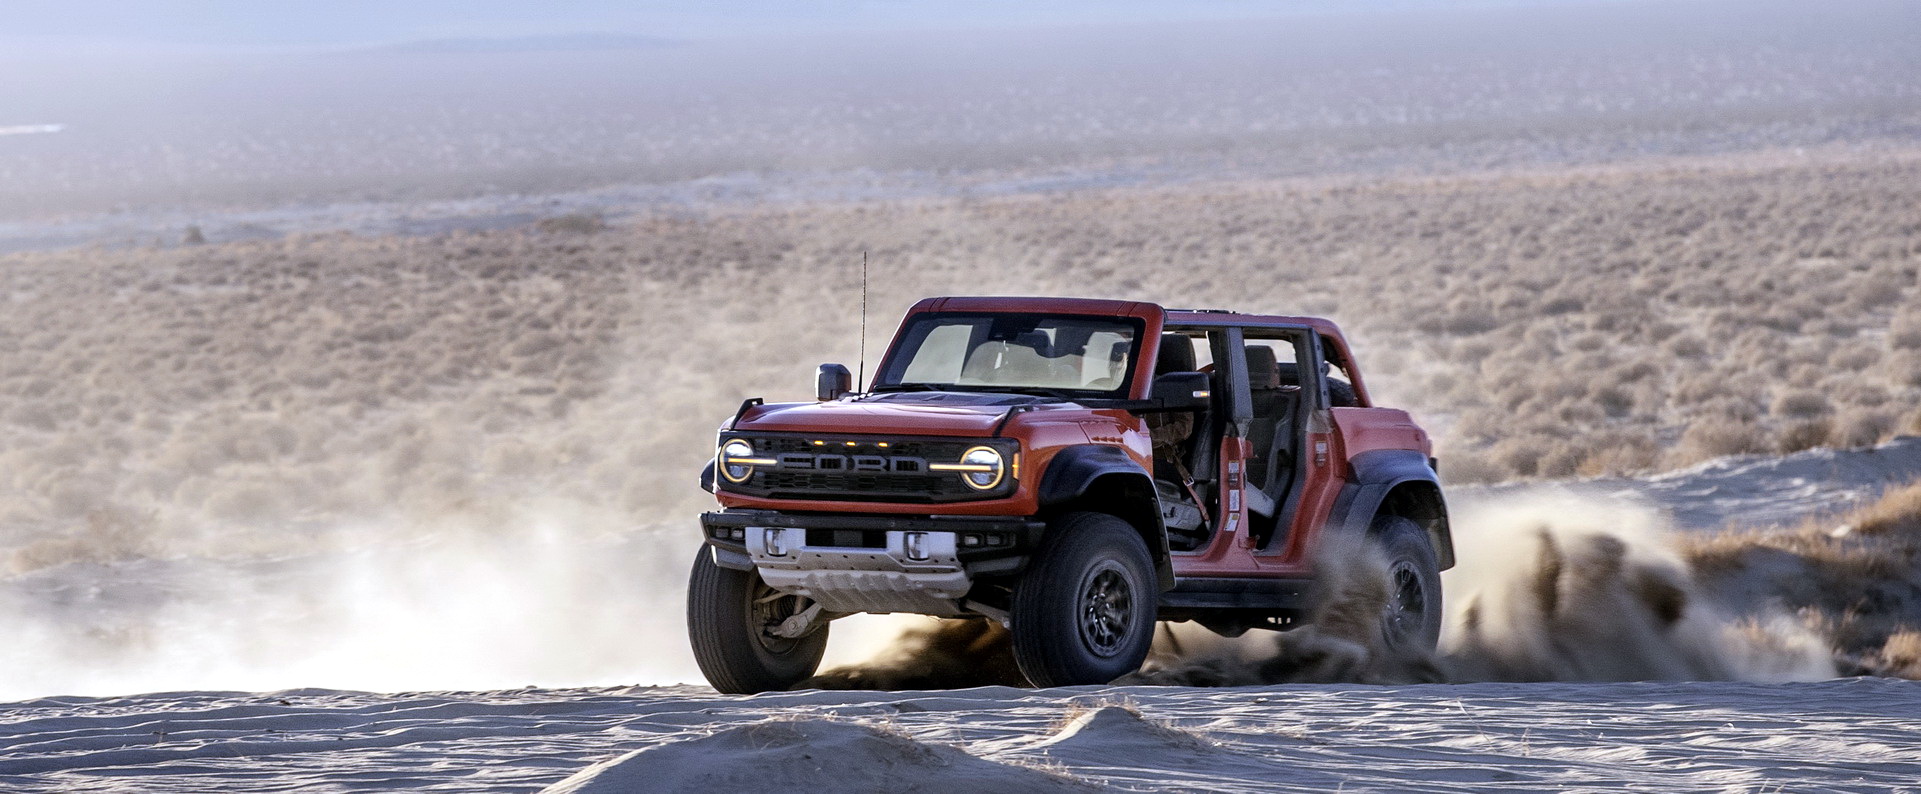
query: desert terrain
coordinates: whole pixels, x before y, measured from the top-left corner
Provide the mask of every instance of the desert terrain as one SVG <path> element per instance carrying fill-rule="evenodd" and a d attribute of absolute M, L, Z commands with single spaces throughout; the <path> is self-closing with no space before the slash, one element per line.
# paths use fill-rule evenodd
<path fill-rule="evenodd" d="M 1025 773 L 1152 788 L 1198 785 L 1056 755 L 1076 743 L 1141 742 L 1227 754 L 1206 775 L 1244 775 L 1248 785 L 1380 785 L 1435 765 L 1479 788 L 1512 777 L 1520 789 L 1609 781 L 1690 788 L 1860 779 L 1870 789 L 1914 773 L 1899 752 L 1789 772 L 1724 747 L 1702 748 L 1696 777 L 1671 777 L 1643 751 L 1601 749 L 1579 732 L 1548 736 L 1499 702 L 1564 698 L 1567 722 L 1618 697 L 1672 697 L 1691 704 L 1671 722 L 1628 707 L 1614 713 L 1686 736 L 1714 697 L 1750 703 L 1770 689 L 1511 689 L 1478 680 L 1738 679 L 1772 681 L 1921 673 L 1915 491 L 1895 490 L 1872 522 L 1846 513 L 1919 476 L 1921 323 L 1915 291 L 1921 163 L 1910 151 L 1835 149 L 1405 178 L 1322 177 L 1010 196 L 681 209 L 604 225 L 572 218 L 511 229 L 405 236 L 317 233 L 217 244 L 37 251 L 6 256 L 7 337 L 19 342 L 3 376 L 7 604 L 6 688 L 17 698 L 187 690 L 202 694 L 22 701 L 12 712 L 8 781 L 65 790 L 131 774 L 173 774 L 183 789 L 229 787 L 271 768 L 321 786 L 349 785 L 327 772 L 351 753 L 375 786 L 462 788 L 475 780 L 411 768 L 436 740 L 478 755 L 536 753 L 551 760 L 485 782 L 507 791 L 554 783 L 585 761 L 777 717 L 824 743 L 856 742 L 886 767 L 949 745 Z M 1623 578 L 1563 585 L 1621 613 L 1503 618 L 1498 638 L 1466 635 L 1457 616 L 1436 675 L 1390 662 L 1305 675 L 1407 689 L 1301 688 L 1296 647 L 1189 648 L 1157 680 L 1079 695 L 969 690 L 957 722 L 890 716 L 900 696 L 751 697 L 665 734 L 628 735 L 627 721 L 701 710 L 692 691 L 607 689 L 461 695 L 450 688 L 699 681 L 680 642 L 679 591 L 703 494 L 691 486 L 717 423 L 741 397 L 804 394 L 814 360 L 856 360 L 860 253 L 872 260 L 870 351 L 905 304 L 926 293 L 1078 293 L 1335 316 L 1349 327 L 1372 387 L 1435 427 L 1468 565 L 1448 575 L 1451 605 L 1498 602 L 1542 575 L 1535 557 L 1499 544 L 1539 525 L 1585 568 L 1584 538 L 1619 537 L 1631 570 L 1673 577 L 1691 601 L 1688 629 L 1663 628 Z M 1514 738 L 1466 720 L 1425 738 L 1504 769 L 1469 774 L 1444 757 L 1377 774 L 1325 762 L 1316 733 L 1293 729 L 1316 764 L 1308 778 L 1271 778 L 1273 701 L 1309 713 L 1351 696 L 1383 709 L 1483 709 Z M 484 711 L 426 739 L 385 720 L 363 714 L 414 706 L 340 690 L 415 690 L 424 713 Z M 623 742 L 523 745 L 505 738 L 550 725 L 530 698 L 592 713 L 570 729 Z M 865 671 L 835 685 L 965 686 L 934 672 Z M 835 659 L 859 665 L 896 628 L 883 623 L 836 640 Z M 1905 697 L 1899 684 L 1840 683 L 1795 690 L 1837 715 L 1830 686 L 1882 687 L 1869 700 Z M 1054 741 L 1080 708 L 1121 738 Z M 1492 758 L 1539 749 L 1565 756 L 1526 773 Z M 964 727 L 1013 714 L 1035 723 L 1018 735 Z M 1164 682 L 1271 687 L 1180 696 Z M 226 753 L 269 760 L 204 770 L 194 758 Z M 153 737 L 195 735 L 204 709 L 209 733 L 176 750 Z M 1379 726 L 1342 739 L 1357 759 Z M 1757 726 L 1750 742 L 1798 742 Z M 752 733 L 719 750 L 751 754 Z"/>
<path fill-rule="evenodd" d="M 1898 790 L 1920 777 L 1921 567 L 1921 27 L 1909 7 L 1862 1 L 1813 18 L 1785 4 L 1692 4 L 1313 17 L 1303 20 L 976 33 L 732 42 L 625 41 L 524 52 L 439 45 L 185 60 L 76 100 L 96 72 L 47 67 L 40 82 L 0 74 L 0 95 L 37 115 L 0 121 L 0 637 L 0 789 L 31 791 L 442 790 L 871 790 L 911 776 L 927 789 L 1322 790 Z M 1376 401 L 1409 409 L 1435 436 L 1463 565 L 1445 575 L 1449 617 L 1438 653 L 1405 659 L 1367 648 L 1372 593 L 1359 583 L 1328 600 L 1326 628 L 1226 642 L 1170 626 L 1147 671 L 1111 686 L 1030 691 L 996 678 L 997 640 L 922 621 L 859 617 L 836 625 L 828 673 L 805 690 L 737 699 L 703 688 L 684 640 L 683 590 L 715 427 L 745 398 L 804 399 L 820 361 L 871 366 L 908 304 L 935 294 L 1060 294 L 1333 318 L 1347 330 Z"/>

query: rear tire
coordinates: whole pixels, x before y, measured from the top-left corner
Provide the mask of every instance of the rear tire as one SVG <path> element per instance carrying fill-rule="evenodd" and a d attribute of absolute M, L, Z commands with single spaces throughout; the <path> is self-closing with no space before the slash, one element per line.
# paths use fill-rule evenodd
<path fill-rule="evenodd" d="M 1390 649 L 1431 652 L 1437 647 L 1443 615 L 1442 593 L 1437 559 L 1428 534 L 1413 520 L 1402 516 L 1382 515 L 1375 519 L 1371 538 L 1380 550 L 1388 567 L 1387 601 L 1383 608 L 1381 622 L 1383 638 Z"/>
<path fill-rule="evenodd" d="M 707 681 L 718 691 L 732 695 L 785 690 L 814 674 L 825 651 L 829 630 L 826 621 L 818 622 L 809 633 L 796 639 L 771 636 L 766 629 L 798 611 L 806 599 L 781 593 L 765 585 L 756 571 L 737 571 L 716 565 L 710 548 L 702 546 L 694 562 L 688 588 L 688 628 L 694 656 Z"/>
<path fill-rule="evenodd" d="M 1146 544 L 1130 524 L 1109 514 L 1082 512 L 1067 514 L 1051 522 L 1032 564 L 1015 587 L 1010 615 L 1013 652 L 1021 673 L 1036 687 L 1103 684 L 1139 669 L 1153 640 L 1159 590 Z"/>

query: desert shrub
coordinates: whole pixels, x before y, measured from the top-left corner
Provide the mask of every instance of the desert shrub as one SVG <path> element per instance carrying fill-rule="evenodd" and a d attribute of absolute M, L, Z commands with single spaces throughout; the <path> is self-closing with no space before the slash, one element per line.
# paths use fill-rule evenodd
<path fill-rule="evenodd" d="M 1757 453 L 1767 451 L 1769 446 L 1764 435 L 1754 423 L 1727 416 L 1710 416 L 1690 423 L 1681 437 L 1678 450 L 1681 462 L 1690 462 L 1728 455 Z"/>
<path fill-rule="evenodd" d="M 1878 384 L 1861 380 L 1858 374 L 1831 377 L 1825 389 L 1836 401 L 1844 404 L 1865 407 L 1880 407 L 1886 405 L 1891 399 L 1891 394 L 1886 388 Z"/>
<path fill-rule="evenodd" d="M 1780 392 L 1775 398 L 1770 409 L 1774 415 L 1792 419 L 1807 419 L 1828 413 L 1832 409 L 1827 397 L 1817 392 L 1796 390 Z"/>
<path fill-rule="evenodd" d="M 1470 336 L 1487 333 L 1500 327 L 1501 323 L 1488 313 L 1471 311 L 1452 314 L 1438 314 L 1423 318 L 1417 322 L 1417 328 L 1426 333 L 1451 336 Z"/>
<path fill-rule="evenodd" d="M 1537 311 L 1543 315 L 1558 315 L 1578 312 L 1585 307 L 1585 301 L 1577 297 L 1563 296 L 1548 299 L 1541 303 Z"/>
<path fill-rule="evenodd" d="M 1921 681 L 1921 630 L 1907 629 L 1892 633 L 1875 654 L 1875 671 L 1879 674 Z"/>
<path fill-rule="evenodd" d="M 1883 353 L 1876 347 L 1861 345 L 1844 348 L 1835 352 L 1830 361 L 1831 366 L 1834 370 L 1847 373 L 1857 377 L 1860 373 L 1868 371 L 1881 362 Z"/>
<path fill-rule="evenodd" d="M 542 233 L 553 234 L 589 234 L 606 230 L 608 225 L 603 215 L 597 212 L 574 212 L 537 220 L 534 227 Z"/>
<path fill-rule="evenodd" d="M 1483 453 L 1470 450 L 1452 450 L 1440 449 L 1437 458 L 1440 462 L 1439 474 L 1445 483 L 1469 484 L 1497 482 L 1510 476 L 1511 471 L 1492 461 Z"/>
<path fill-rule="evenodd" d="M 1915 639 L 1902 637 L 1919 629 L 1913 605 L 1921 602 L 1921 583 L 1914 579 L 1913 559 L 1921 558 L 1921 481 L 1888 490 L 1877 501 L 1836 516 L 1820 516 L 1790 528 L 1745 528 L 1682 537 L 1681 550 L 1707 592 L 1727 608 L 1739 611 L 1782 609 L 1792 611 L 1831 643 L 1834 649 L 1858 671 L 1912 676 Z M 1768 599 L 1754 599 L 1753 585 L 1765 581 Z"/>
<path fill-rule="evenodd" d="M 1567 347 L 1572 350 L 1584 352 L 1596 352 L 1606 350 L 1615 344 L 1615 340 L 1608 336 L 1595 333 L 1585 333 L 1568 340 Z"/>
<path fill-rule="evenodd" d="M 1695 336 L 1676 336 L 1663 344 L 1663 348 L 1668 355 L 1675 358 L 1690 359 L 1702 358 L 1708 355 L 1709 349 L 1705 342 Z"/>
<path fill-rule="evenodd" d="M 1632 391 L 1616 386 L 1606 386 L 1593 395 L 1594 405 L 1608 418 L 1621 418 L 1630 415 L 1636 406 L 1636 400 Z"/>
<path fill-rule="evenodd" d="M 1557 445 L 1556 438 L 1538 434 L 1516 435 L 1495 442 L 1489 452 L 1490 458 L 1504 469 L 1524 477 L 1543 476 L 1542 464 L 1555 449 Z"/>
<path fill-rule="evenodd" d="M 1539 476 L 1551 478 L 1568 478 L 1579 474 L 1583 465 L 1589 457 L 1589 453 L 1582 445 L 1564 440 L 1558 440 L 1547 445 L 1545 451 L 1538 459 L 1535 473 Z"/>
<path fill-rule="evenodd" d="M 1848 517 L 1848 524 L 1854 531 L 1868 536 L 1897 534 L 1921 540 L 1921 480 L 1904 486 L 1887 490 L 1876 502 L 1852 512 Z"/>
<path fill-rule="evenodd" d="M 1670 392 L 1671 401 L 1684 405 L 1696 405 L 1726 395 L 1725 375 L 1708 371 L 1696 371 L 1682 375 Z"/>
<path fill-rule="evenodd" d="M 1885 371 L 1890 384 L 1898 388 L 1921 387 L 1921 350 L 1906 350 L 1890 356 L 1886 361 Z"/>
<path fill-rule="evenodd" d="M 1913 284 L 1912 278 L 1905 279 L 1895 273 L 1872 273 L 1856 280 L 1849 290 L 1853 310 L 1860 313 L 1866 313 L 1901 301 L 1905 289 Z"/>
<path fill-rule="evenodd" d="M 1891 435 L 1897 426 L 1897 416 L 1889 411 L 1878 409 L 1855 409 L 1839 416 L 1834 425 L 1831 441 L 1834 446 L 1845 448 L 1856 448 L 1874 445 Z"/>
<path fill-rule="evenodd" d="M 1789 426 L 1779 435 L 1777 451 L 1786 454 L 1822 446 L 1829 443 L 1833 435 L 1833 423 L 1826 419 L 1815 419 L 1798 422 Z"/>
<path fill-rule="evenodd" d="M 1909 310 L 1894 317 L 1889 326 L 1886 346 L 1895 351 L 1921 350 L 1921 311 Z"/>
<path fill-rule="evenodd" d="M 1615 432 L 1598 436 L 1594 439 L 1576 470 L 1577 475 L 1585 477 L 1614 476 L 1633 474 L 1648 471 L 1659 463 L 1661 456 L 1659 448 L 1654 440 L 1636 434 Z"/>

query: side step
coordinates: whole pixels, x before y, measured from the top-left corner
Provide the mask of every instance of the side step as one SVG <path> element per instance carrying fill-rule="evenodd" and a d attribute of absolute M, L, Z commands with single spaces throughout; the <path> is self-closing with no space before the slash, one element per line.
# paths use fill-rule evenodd
<path fill-rule="evenodd" d="M 1267 613 L 1302 613 L 1309 605 L 1311 579 L 1190 577 L 1178 579 L 1175 588 L 1160 595 L 1160 611 L 1177 615 L 1216 610 L 1252 611 Z"/>

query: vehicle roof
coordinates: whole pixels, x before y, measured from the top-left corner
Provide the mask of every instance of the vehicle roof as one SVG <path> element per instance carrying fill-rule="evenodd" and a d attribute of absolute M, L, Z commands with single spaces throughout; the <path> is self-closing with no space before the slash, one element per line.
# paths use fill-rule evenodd
<path fill-rule="evenodd" d="M 1341 331 L 1333 321 L 1325 318 L 1303 316 L 1246 314 L 1223 310 L 1199 310 L 1174 309 L 1166 311 L 1166 325 L 1231 326 L 1286 326 L 1307 327 L 1323 335 L 1341 337 Z"/>
<path fill-rule="evenodd" d="M 1167 309 L 1155 303 L 1105 299 L 1015 296 L 951 296 L 927 298 L 916 303 L 909 312 L 938 311 L 1017 311 L 1147 317 L 1161 314 L 1166 325 L 1195 326 L 1283 326 L 1306 327 L 1324 335 L 1341 338 L 1341 331 L 1335 323 L 1325 318 L 1301 316 L 1251 314 L 1213 309 Z"/>
<path fill-rule="evenodd" d="M 1149 317 L 1162 315 L 1164 311 L 1160 306 L 1144 302 L 1085 298 L 986 296 L 929 297 L 918 302 L 910 309 L 910 313 L 933 311 L 1031 312 Z"/>

